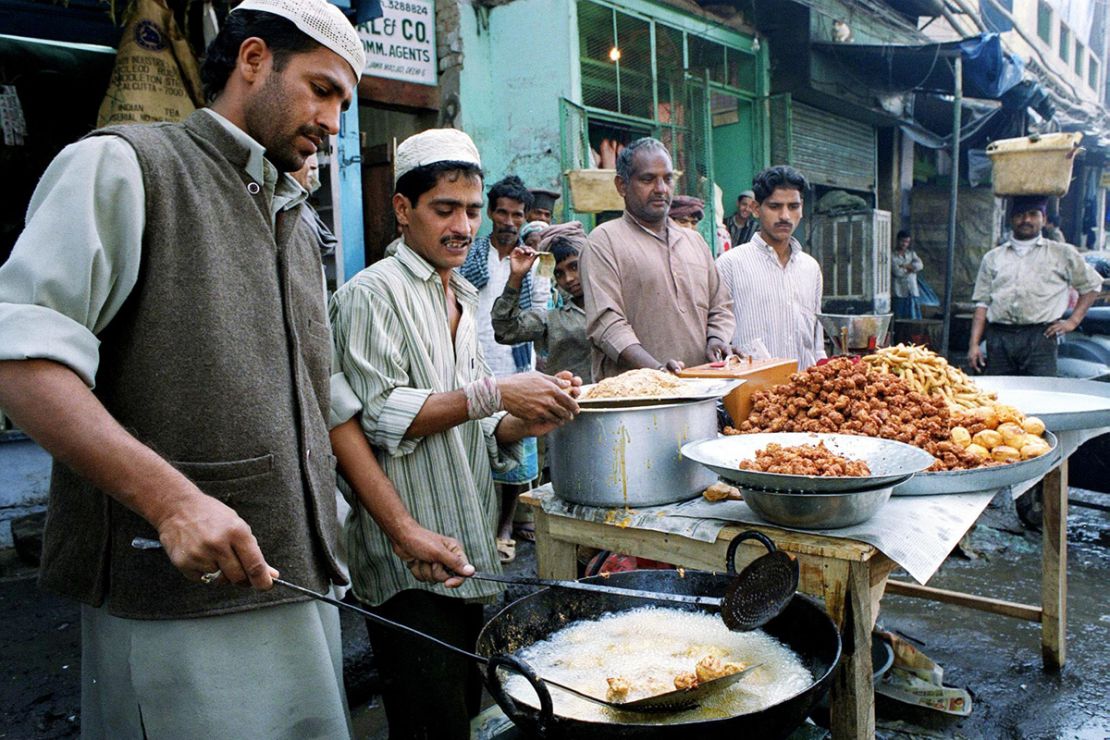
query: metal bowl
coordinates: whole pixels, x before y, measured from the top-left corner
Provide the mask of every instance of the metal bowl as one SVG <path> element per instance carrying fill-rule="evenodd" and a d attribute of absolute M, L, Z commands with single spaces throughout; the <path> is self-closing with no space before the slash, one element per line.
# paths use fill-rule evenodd
<path fill-rule="evenodd" d="M 872 347 L 871 340 L 880 343 L 886 337 L 893 314 L 875 314 L 859 315 L 818 313 L 817 317 L 825 332 L 836 348 L 843 349 L 841 345 L 844 327 L 848 330 L 847 335 L 848 349 L 863 349 Z"/>
<path fill-rule="evenodd" d="M 889 499 L 893 490 L 893 485 L 863 491 L 824 493 L 789 493 L 744 489 L 742 493 L 744 501 L 758 514 L 769 522 L 789 527 L 803 529 L 835 529 L 859 524 L 873 517 Z"/>
<path fill-rule="evenodd" d="M 830 433 L 754 433 L 708 439 L 684 445 L 682 455 L 703 464 L 722 477 L 743 487 L 772 491 L 824 492 L 855 491 L 887 487 L 903 482 L 910 476 L 931 466 L 935 461 L 932 455 L 914 446 L 882 438 Z M 793 446 L 823 442 L 830 451 L 848 458 L 865 460 L 872 472 L 870 477 L 802 476 L 739 469 L 739 462 L 756 458 L 756 453 L 772 443 Z"/>

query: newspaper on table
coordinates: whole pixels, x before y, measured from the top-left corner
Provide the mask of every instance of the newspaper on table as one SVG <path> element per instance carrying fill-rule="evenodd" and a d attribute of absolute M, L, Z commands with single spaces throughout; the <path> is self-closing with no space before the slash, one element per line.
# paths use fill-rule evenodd
<path fill-rule="evenodd" d="M 627 528 L 631 527 L 675 534 L 699 541 L 714 542 L 722 529 L 731 524 L 750 524 L 860 541 L 870 544 L 907 571 L 916 581 L 923 584 L 932 576 L 989 504 L 998 490 L 946 495 L 894 497 L 870 520 L 855 526 L 825 530 L 801 530 L 767 522 L 741 501 L 710 502 L 700 498 L 685 502 L 663 506 L 633 509 L 592 507 L 568 503 L 556 496 L 549 484 L 536 490 L 546 513 Z"/>

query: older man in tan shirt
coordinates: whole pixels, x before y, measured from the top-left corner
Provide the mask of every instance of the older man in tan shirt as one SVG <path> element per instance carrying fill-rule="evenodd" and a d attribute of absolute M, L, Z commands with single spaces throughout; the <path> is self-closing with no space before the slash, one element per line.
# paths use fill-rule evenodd
<path fill-rule="evenodd" d="M 678 226 L 668 216 L 674 185 L 674 173 L 669 153 L 660 141 L 644 137 L 624 148 L 617 162 L 616 187 L 626 202 L 622 218 L 602 224 L 591 232 L 588 246 L 581 258 L 588 335 L 593 346 L 592 369 L 594 382 L 630 369 L 651 368 L 675 371 L 689 365 L 722 359 L 728 353 L 734 325 L 730 295 L 722 284 L 708 246 L 698 233 Z"/>

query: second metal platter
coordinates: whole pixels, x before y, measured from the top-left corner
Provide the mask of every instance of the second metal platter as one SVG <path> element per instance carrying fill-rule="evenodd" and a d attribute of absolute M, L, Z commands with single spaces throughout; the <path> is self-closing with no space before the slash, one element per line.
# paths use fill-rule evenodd
<path fill-rule="evenodd" d="M 1061 454 L 1056 436 L 1046 431 L 1043 438 L 1050 444 L 1050 451 L 1036 458 L 1012 463 L 964 470 L 924 472 L 895 487 L 893 496 L 938 495 L 993 490 L 1043 476 L 1059 462 Z"/>

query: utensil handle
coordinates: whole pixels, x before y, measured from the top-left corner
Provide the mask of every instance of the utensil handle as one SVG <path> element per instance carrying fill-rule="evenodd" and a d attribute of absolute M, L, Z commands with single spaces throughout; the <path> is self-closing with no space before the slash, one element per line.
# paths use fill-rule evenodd
<path fill-rule="evenodd" d="M 481 573 L 476 573 L 468 577 L 479 580 L 509 584 L 559 588 L 594 593 L 602 593 L 612 595 L 702 606 L 720 607 L 721 599 L 717 597 L 697 596 L 661 593 L 596 584 L 589 584 L 576 581 L 566 581 L 518 576 L 509 576 Z"/>
<path fill-rule="evenodd" d="M 283 587 L 311 597 L 316 600 L 330 604 L 338 608 L 354 612 L 384 627 L 429 641 L 452 652 L 477 661 L 481 664 L 488 664 L 488 659 L 445 642 L 415 629 L 380 616 L 374 613 L 296 584 L 279 578 L 273 578 L 273 582 Z M 131 543 L 132 548 L 140 550 L 154 550 L 163 549 L 161 542 L 150 538 L 134 537 Z"/>
<path fill-rule="evenodd" d="M 279 578 L 273 578 L 274 583 L 286 588 L 309 596 L 315 599 L 358 614 L 377 624 L 387 628 L 426 640 L 457 654 L 477 661 L 481 664 L 486 664 L 489 659 L 445 642 L 423 632 L 380 616 L 372 612 L 293 583 Z"/>
<path fill-rule="evenodd" d="M 726 568 L 729 575 L 736 575 L 737 571 L 735 565 L 735 556 L 739 546 L 743 542 L 750 539 L 755 539 L 762 543 L 767 549 L 769 554 L 776 552 L 776 545 L 769 537 L 757 531 L 749 530 L 739 534 L 732 539 L 729 544 L 726 556 Z"/>

